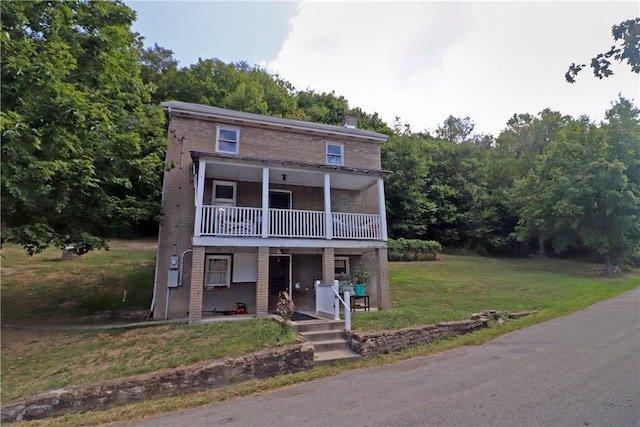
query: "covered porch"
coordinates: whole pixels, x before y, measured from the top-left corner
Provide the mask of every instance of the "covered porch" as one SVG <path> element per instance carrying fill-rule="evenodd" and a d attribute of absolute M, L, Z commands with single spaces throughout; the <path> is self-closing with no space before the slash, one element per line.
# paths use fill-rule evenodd
<path fill-rule="evenodd" d="M 289 239 L 387 241 L 384 191 L 382 171 L 351 168 L 337 166 L 247 158 L 233 158 L 212 154 L 192 153 L 195 202 L 194 243 L 206 245 L 221 244 L 220 238 Z"/>

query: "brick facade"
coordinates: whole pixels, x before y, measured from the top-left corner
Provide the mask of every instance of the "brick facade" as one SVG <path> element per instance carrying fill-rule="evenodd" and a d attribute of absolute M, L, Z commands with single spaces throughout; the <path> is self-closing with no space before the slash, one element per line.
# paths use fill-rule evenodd
<path fill-rule="evenodd" d="M 371 301 L 383 308 L 388 300 L 388 281 L 385 264 L 378 263 L 382 255 L 370 257 L 383 242 L 354 242 L 354 247 L 334 247 L 336 241 L 326 240 L 323 246 L 309 246 L 291 245 L 287 238 L 265 240 L 269 244 L 261 244 L 254 236 L 255 246 L 243 245 L 242 237 L 230 237 L 222 244 L 194 246 L 194 228 L 196 217 L 196 202 L 205 205 L 212 204 L 214 180 L 236 182 L 236 206 L 262 208 L 263 184 L 257 176 L 263 167 L 281 168 L 283 174 L 314 174 L 315 185 L 301 185 L 290 180 L 271 180 L 268 189 L 290 191 L 293 210 L 325 211 L 325 204 L 321 176 L 328 173 L 342 175 L 330 181 L 331 212 L 378 214 L 379 205 L 376 180 L 381 176 L 380 144 L 386 136 L 366 132 L 342 131 L 338 128 L 315 124 L 298 128 L 294 126 L 271 124 L 267 125 L 244 119 L 243 112 L 232 124 L 229 119 L 171 111 L 168 137 L 167 162 L 163 190 L 163 219 L 160 230 L 154 294 L 154 319 L 187 318 L 190 323 L 196 323 L 218 311 L 234 310 L 238 302 L 246 304 L 248 312 L 264 318 L 269 313 L 269 257 L 282 248 L 291 257 L 290 284 L 300 283 L 300 289 L 292 291 L 297 308 L 312 312 L 315 308 L 313 285 L 315 280 L 330 281 L 334 279 L 334 256 L 349 256 L 352 271 L 356 268 L 363 253 L 371 259 L 366 266 L 377 281 L 370 286 Z M 256 282 L 232 283 L 228 289 L 204 289 L 206 255 L 217 254 L 230 255 L 233 267 L 237 253 L 256 253 Z M 216 157 L 216 133 L 218 125 L 239 130 L 239 160 L 227 155 Z M 254 181 L 217 175 L 218 167 L 226 162 L 227 157 L 241 167 L 246 157 L 254 173 Z M 206 171 L 202 200 L 196 201 L 194 171 L 199 161 L 192 159 L 192 153 L 211 153 L 210 168 Z M 326 142 L 343 144 L 345 168 L 326 168 Z M 166 288 L 171 256 L 180 257 L 182 279 L 179 287 Z M 348 182 L 352 172 L 366 170 L 370 172 L 360 174 L 358 179 L 368 184 L 355 190 L 340 186 L 339 181 Z M 209 108 L 198 105 L 196 109 Z"/>
<path fill-rule="evenodd" d="M 331 136 L 308 135 L 302 132 L 287 132 L 248 125 L 227 124 L 220 121 L 194 118 L 176 115 L 171 118 L 171 127 L 179 139 L 183 136 L 188 139 L 189 149 L 193 151 L 208 152 L 215 152 L 216 130 L 219 125 L 228 128 L 238 129 L 240 137 L 239 155 L 281 160 L 309 162 L 321 164 L 326 163 L 326 142 L 344 144 L 344 166 L 370 169 L 381 169 L 380 143 L 357 141 L 350 138 Z"/>

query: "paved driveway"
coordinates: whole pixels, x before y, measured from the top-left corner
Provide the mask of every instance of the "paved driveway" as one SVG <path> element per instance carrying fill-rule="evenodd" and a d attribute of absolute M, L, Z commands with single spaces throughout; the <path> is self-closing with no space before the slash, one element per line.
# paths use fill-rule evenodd
<path fill-rule="evenodd" d="M 355 370 L 339 376 L 245 398 L 153 418 L 138 425 L 145 426 L 458 426 L 640 426 L 640 287 L 613 299 L 596 304 L 580 312 L 527 328 L 499 338 L 481 346 L 461 348 L 432 356 L 418 358 L 378 368 Z"/>

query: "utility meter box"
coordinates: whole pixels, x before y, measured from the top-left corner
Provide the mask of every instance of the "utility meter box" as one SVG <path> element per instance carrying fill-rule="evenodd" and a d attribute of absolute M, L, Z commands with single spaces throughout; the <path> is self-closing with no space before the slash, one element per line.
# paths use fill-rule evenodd
<path fill-rule="evenodd" d="M 179 285 L 179 271 L 177 270 L 170 270 L 168 271 L 167 282 L 167 286 L 170 288 L 177 288 Z"/>

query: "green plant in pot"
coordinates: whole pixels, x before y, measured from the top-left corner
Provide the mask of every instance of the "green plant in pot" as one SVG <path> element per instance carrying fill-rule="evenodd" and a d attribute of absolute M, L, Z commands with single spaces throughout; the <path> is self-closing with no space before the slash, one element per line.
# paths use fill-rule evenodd
<path fill-rule="evenodd" d="M 365 295 L 366 284 L 368 284 L 370 280 L 370 276 L 367 270 L 361 266 L 358 271 L 354 272 L 353 276 L 354 282 L 355 280 L 354 291 L 356 296 L 361 296 Z"/>

